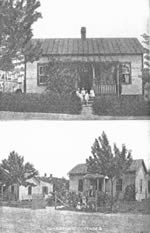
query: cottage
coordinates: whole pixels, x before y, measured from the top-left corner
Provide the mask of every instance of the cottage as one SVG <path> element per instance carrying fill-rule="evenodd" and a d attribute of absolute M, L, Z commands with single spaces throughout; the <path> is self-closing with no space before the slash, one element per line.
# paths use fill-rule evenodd
<path fill-rule="evenodd" d="M 0 166 L 0 200 L 3 199 L 4 191 L 6 187 L 7 179 L 8 181 L 9 176 L 8 172 Z"/>
<path fill-rule="evenodd" d="M 38 177 L 34 177 L 27 180 L 28 184 L 25 188 L 25 186 L 19 186 L 19 199 L 20 201 L 25 200 L 31 200 L 35 197 L 33 196 L 41 196 L 45 198 L 52 192 L 53 192 L 53 185 L 49 181 L 44 179 L 45 178 Z"/>
<path fill-rule="evenodd" d="M 45 198 L 52 192 L 53 192 L 53 184 L 47 180 L 43 179 L 45 178 L 37 177 L 33 177 L 27 180 L 26 181 L 26 185 L 24 186 L 25 185 L 14 184 L 7 186 L 4 183 L 3 188 L 3 199 L 6 200 L 17 200 L 21 201 L 26 200 L 31 200 L 39 196 Z"/>
<path fill-rule="evenodd" d="M 113 192 L 114 197 L 116 194 L 120 196 L 123 196 L 124 191 L 127 186 L 133 184 L 135 185 L 136 195 L 136 200 L 140 201 L 150 196 L 150 178 L 148 182 L 147 176 L 147 172 L 146 167 L 143 160 L 139 159 L 140 160 L 133 160 L 132 163 L 127 172 L 120 177 L 121 178 L 114 181 Z M 87 165 L 85 164 L 77 164 L 69 173 L 69 190 L 78 193 L 83 193 L 88 191 L 90 193 L 97 191 L 111 193 L 111 184 L 108 177 L 103 175 L 104 174 L 89 174 L 87 171 Z"/>
<path fill-rule="evenodd" d="M 25 91 L 29 93 L 40 93 L 44 91 L 47 83 L 46 67 L 48 63 L 51 63 L 55 58 L 55 62 L 62 62 L 67 65 L 68 63 L 80 65 L 79 73 L 79 77 L 76 81 L 76 87 L 88 89 L 88 90 L 93 89 L 97 95 L 105 94 L 122 95 L 142 95 L 143 91 L 142 75 L 143 65 L 143 48 L 137 38 L 86 38 L 86 27 L 81 27 L 81 38 L 59 39 L 33 39 L 34 44 L 38 40 L 40 40 L 42 47 L 42 55 L 40 59 L 32 63 L 26 63 L 25 87 Z"/>

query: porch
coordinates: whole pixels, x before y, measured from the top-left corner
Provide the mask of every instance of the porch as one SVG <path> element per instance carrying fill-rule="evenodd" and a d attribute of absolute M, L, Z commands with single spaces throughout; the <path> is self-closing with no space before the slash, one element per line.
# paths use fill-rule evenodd
<path fill-rule="evenodd" d="M 121 88 L 120 69 L 120 63 L 118 62 L 109 62 L 105 61 L 107 62 L 81 62 L 78 66 L 78 73 L 79 77 L 77 81 L 76 87 L 80 89 L 80 90 L 83 88 L 89 92 L 92 88 L 93 89 L 95 93 L 95 95 L 118 95 L 118 97 L 121 93 Z"/>
<path fill-rule="evenodd" d="M 83 178 L 83 192 L 78 194 L 81 195 L 81 206 L 85 206 L 83 207 L 88 208 L 95 210 L 97 210 L 98 207 L 102 207 L 107 204 L 105 203 L 106 199 L 106 196 L 109 192 L 109 186 L 108 177 L 100 174 L 86 174 Z"/>

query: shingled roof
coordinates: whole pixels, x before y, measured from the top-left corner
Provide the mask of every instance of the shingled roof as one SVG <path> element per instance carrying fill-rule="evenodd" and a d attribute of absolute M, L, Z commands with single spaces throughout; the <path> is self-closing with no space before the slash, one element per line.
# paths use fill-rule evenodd
<path fill-rule="evenodd" d="M 143 54 L 143 48 L 137 38 L 89 38 L 82 40 L 84 39 L 78 38 L 69 38 L 71 39 L 64 38 L 60 38 L 62 39 L 34 39 L 32 40 L 36 42 L 38 40 L 41 42 L 42 47 L 43 55 L 121 55 L 130 54 L 128 55 L 135 54 Z"/>
<path fill-rule="evenodd" d="M 79 164 L 77 165 L 72 169 L 71 170 L 69 173 L 69 175 L 73 175 L 82 174 L 84 175 L 87 174 L 87 165 L 85 164 Z"/>
<path fill-rule="evenodd" d="M 81 174 L 83 175 L 87 174 L 87 165 L 85 164 L 79 164 L 75 166 L 69 173 L 69 175 L 77 175 Z M 144 161 L 141 159 L 136 159 L 138 160 L 133 160 L 128 170 L 130 172 L 135 172 L 142 166 L 143 166 L 146 173 L 147 173 L 147 171 Z"/>

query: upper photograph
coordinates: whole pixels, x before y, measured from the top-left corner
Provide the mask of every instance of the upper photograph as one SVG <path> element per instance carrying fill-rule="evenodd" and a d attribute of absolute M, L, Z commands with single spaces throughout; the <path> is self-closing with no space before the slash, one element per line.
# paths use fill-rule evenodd
<path fill-rule="evenodd" d="M 0 120 L 30 120 L 34 119 L 49 120 L 93 120 L 118 119 L 150 119 L 150 49 L 149 45 L 150 37 L 150 15 L 149 17 L 150 5 L 149 0 L 141 1 L 140 0 L 126 1 L 126 5 L 122 5 L 123 1 L 117 0 L 112 1 L 84 0 L 82 2 L 65 0 L 47 1 L 29 0 L 0 0 Z"/>

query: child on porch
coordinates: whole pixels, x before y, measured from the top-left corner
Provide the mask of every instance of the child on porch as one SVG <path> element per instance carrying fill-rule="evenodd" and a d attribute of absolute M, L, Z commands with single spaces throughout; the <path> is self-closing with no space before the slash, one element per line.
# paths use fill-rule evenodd
<path fill-rule="evenodd" d="M 88 105 L 89 100 L 89 96 L 88 91 L 86 91 L 85 96 L 85 104 Z"/>

